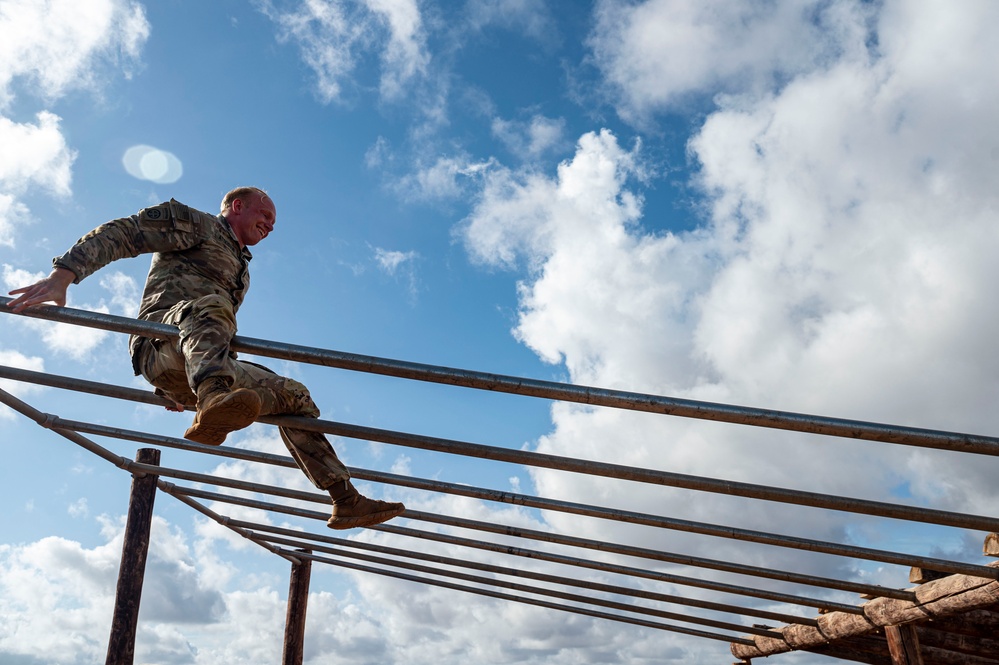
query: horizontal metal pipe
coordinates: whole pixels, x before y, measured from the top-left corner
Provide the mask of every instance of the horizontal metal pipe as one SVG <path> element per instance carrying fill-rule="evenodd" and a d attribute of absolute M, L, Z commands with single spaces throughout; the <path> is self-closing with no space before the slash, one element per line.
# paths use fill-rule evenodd
<path fill-rule="evenodd" d="M 995 579 L 999 579 L 999 569 L 933 558 L 837 544 L 808 539 L 626 511 L 617 510 L 514 493 L 359 469 L 350 469 L 355 478 L 414 488 L 447 493 L 493 501 L 650 526 L 828 554 L 873 560 L 908 566 L 916 566 Z M 157 466 L 153 467 L 126 460 L 129 469 L 170 477 L 309 501 L 329 501 L 314 494 L 232 479 Z M 79 438 L 100 450 L 105 450 L 70 431 L 56 430 L 73 440 L 70 434 Z"/>
<path fill-rule="evenodd" d="M 406 517 L 437 524 L 562 545 L 634 557 L 776 580 L 792 583 L 851 592 L 874 597 L 888 597 L 903 600 L 916 600 L 916 594 L 912 591 L 802 574 L 662 551 L 535 530 L 520 527 L 423 512 L 418 514 L 412 513 Z M 405 528 L 386 524 L 369 527 L 376 530 L 394 533 Z"/>
<path fill-rule="evenodd" d="M 438 555 L 431 555 L 416 551 L 371 544 L 359 541 L 352 541 L 309 533 L 310 540 L 330 544 L 368 550 L 400 557 L 414 558 L 440 564 L 477 569 L 484 572 L 524 577 L 538 581 L 586 588 L 592 590 L 631 596 L 660 602 L 673 603 L 675 596 L 654 592 L 546 574 L 475 562 L 465 559 L 460 560 Z M 761 590 L 722 584 L 717 588 L 698 584 L 699 580 L 682 577 L 678 579 L 661 579 L 656 580 L 682 585 L 703 588 L 741 596 L 762 597 L 756 594 Z M 826 607 L 840 611 L 853 611 L 859 609 L 854 606 L 830 603 L 826 606 L 799 602 L 812 600 L 781 594 L 782 598 L 766 598 L 780 603 Z M 244 527 L 292 537 L 302 537 L 301 532 L 265 525 L 254 526 L 234 519 L 233 523 Z M 739 607 L 729 604 L 719 604 L 713 609 L 730 613 Z M 631 570 L 607 570 L 629 577 L 638 577 Z M 798 623 L 804 618 L 787 615 L 780 619 L 792 623 Z M 572 562 L 536 557 L 535 559 L 577 565 Z M 412 530 L 417 534 L 424 533 Z"/>
<path fill-rule="evenodd" d="M 234 350 L 275 358 L 388 376 L 555 400 L 769 428 L 989 455 L 999 455 L 999 438 L 885 424 L 699 401 L 569 384 L 395 360 L 236 336 L 230 345 Z M 43 305 L 26 310 L 21 315 L 162 339 L 176 338 L 177 330 L 167 325 L 81 310 Z M 0 297 L 0 312 L 14 313 L 5 306 L 11 299 Z"/>
<path fill-rule="evenodd" d="M 265 510 L 307 519 L 326 521 L 326 516 L 322 513 L 287 505 L 270 503 L 238 496 L 221 494 L 201 489 L 177 486 L 177 491 L 182 492 L 192 497 L 232 504 L 239 506 Z M 809 618 L 796 616 L 748 607 L 730 611 L 727 606 L 713 602 L 679 596 L 672 596 L 672 603 L 716 611 L 725 611 L 788 623 L 795 623 L 816 626 L 817 620 Z M 420 519 L 421 513 L 416 513 L 416 519 Z M 410 519 L 408 512 L 406 518 Z"/>
<path fill-rule="evenodd" d="M 489 531 L 511 535 L 512 530 L 519 531 L 522 537 L 626 555 L 783 581 L 871 595 L 910 600 L 916 598 L 912 592 L 878 586 L 743 565 L 735 563 L 584 539 L 487 523 L 441 516 L 450 525 Z M 298 468 L 291 457 L 225 446 L 206 446 L 181 439 L 55 417 L 51 417 L 52 426 L 81 432 L 224 457 L 264 463 L 289 468 Z M 374 527 L 389 530 L 388 526 Z"/>
<path fill-rule="evenodd" d="M 386 576 L 427 585 L 431 585 L 494 598 L 599 618 L 698 637 L 742 644 L 754 647 L 754 642 L 745 638 L 736 638 L 704 631 L 596 611 L 585 608 L 557 604 L 546 601 L 508 594 L 488 589 L 465 586 L 439 580 L 366 566 L 346 561 L 336 560 L 304 552 L 298 552 L 298 556 L 339 567 Z M 286 551 L 291 555 L 295 552 Z"/>
<path fill-rule="evenodd" d="M 266 417 L 259 418 L 263 422 L 286 425 L 360 440 L 380 442 L 421 449 L 531 466 L 733 496 L 896 519 L 992 532 L 999 531 L 999 519 L 990 517 L 789 489 L 592 461 L 406 433 L 312 418 L 282 416 Z M 0 377 L 70 389 L 86 388 L 86 392 L 100 393 L 102 384 L 15 368 L 0 366 Z M 105 395 L 131 400 L 130 394 L 148 392 L 114 385 Z"/>
<path fill-rule="evenodd" d="M 273 553 L 295 562 L 295 560 L 285 555 L 280 548 L 276 547 L 267 541 L 259 538 L 252 532 L 230 524 L 228 518 L 222 516 L 200 503 L 177 491 L 177 485 L 159 479 L 158 484 L 159 489 L 216 522 L 230 529 L 244 538 Z"/>
<path fill-rule="evenodd" d="M 829 554 L 874 560 L 901 565 L 923 567 L 948 572 L 962 573 L 999 580 L 999 569 L 931 558 L 780 535 L 632 512 L 616 510 L 519 494 L 365 470 L 351 469 L 352 475 L 357 478 L 434 491 L 438 491 L 494 501 L 651 526 Z M 325 503 L 329 499 L 310 493 L 165 467 L 145 465 L 125 460 L 70 430 L 54 430 L 71 440 L 129 470 L 199 482 L 302 500 Z M 0 391 L 9 398 L 28 406 L 5 391 Z"/>
<path fill-rule="evenodd" d="M 362 479 L 506 503 L 544 510 L 550 510 L 667 529 L 833 555 L 877 561 L 905 566 L 914 566 L 999 580 L 999 569 L 990 567 L 848 545 L 705 523 L 542 498 L 516 493 L 482 489 L 460 484 L 426 480 L 382 472 L 364 471 L 354 475 Z"/>
<path fill-rule="evenodd" d="M 391 525 L 385 525 L 381 531 L 398 535 L 425 539 L 461 547 L 473 548 L 530 559 L 584 568 L 633 577 L 758 598 L 783 603 L 813 607 L 825 610 L 862 614 L 858 607 L 825 600 L 702 579 L 598 561 L 523 548 Z"/>
<path fill-rule="evenodd" d="M 689 623 L 693 623 L 736 632 L 744 632 L 780 639 L 781 633 L 746 626 L 625 603 L 533 586 L 411 563 L 398 559 L 388 559 L 316 544 L 314 540 L 301 540 L 302 533 L 291 533 L 298 538 L 285 538 L 275 535 L 254 535 L 269 542 L 296 548 L 302 548 L 381 565 L 407 569 L 415 572 L 450 578 L 483 585 L 556 598 L 586 604 L 602 606 L 607 608 Z M 473 562 L 447 562 L 448 557 L 436 557 L 428 556 L 427 560 L 441 559 L 440 563 L 454 566 L 473 567 Z M 567 578 L 559 578 L 555 583 L 585 586 L 578 581 Z M 515 571 L 508 569 L 498 574 L 528 576 L 529 571 Z M 394 548 L 380 548 L 374 545 L 370 550 L 388 553 Z M 395 550 L 399 556 L 413 556 L 416 554 Z M 609 585 L 595 585 L 589 588 L 596 590 Z M 358 542 L 344 541 L 349 545 L 360 546 Z M 615 589 L 608 592 L 619 594 L 619 590 Z"/>
<path fill-rule="evenodd" d="M 113 453 L 86 438 L 68 430 L 58 430 L 51 427 L 54 416 L 41 412 L 5 390 L 0 389 L 0 402 L 17 411 L 45 428 L 52 429 L 66 438 L 120 468 L 130 469 L 135 463 L 128 459 Z"/>

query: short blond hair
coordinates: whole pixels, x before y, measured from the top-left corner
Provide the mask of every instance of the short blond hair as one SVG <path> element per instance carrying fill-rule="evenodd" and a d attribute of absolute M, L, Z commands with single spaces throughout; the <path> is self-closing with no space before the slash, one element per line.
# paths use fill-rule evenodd
<path fill-rule="evenodd" d="M 230 210 L 233 201 L 239 199 L 246 203 L 248 198 L 252 195 L 259 195 L 262 199 L 269 198 L 268 194 L 263 190 L 257 187 L 247 186 L 241 186 L 233 189 L 226 193 L 221 203 L 220 212 L 224 213 Z"/>

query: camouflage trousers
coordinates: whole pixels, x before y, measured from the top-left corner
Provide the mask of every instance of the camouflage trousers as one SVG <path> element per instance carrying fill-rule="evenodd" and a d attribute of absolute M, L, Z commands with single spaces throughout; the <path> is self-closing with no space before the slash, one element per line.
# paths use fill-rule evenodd
<path fill-rule="evenodd" d="M 136 366 L 144 378 L 156 388 L 158 393 L 187 406 L 196 406 L 196 387 L 206 379 L 220 377 L 233 388 L 246 388 L 254 391 L 262 400 L 261 415 L 296 415 L 318 418 L 320 414 L 306 387 L 298 381 L 280 376 L 261 365 L 237 360 L 228 346 L 236 331 L 235 317 L 230 302 L 221 296 L 210 295 L 195 300 L 178 303 L 168 311 L 162 322 L 177 326 L 180 332 L 179 341 L 148 339 L 140 346 Z M 350 477 L 349 472 L 338 458 L 329 442 L 322 433 L 281 426 L 280 433 L 282 440 L 301 469 L 317 488 L 326 489 Z"/>

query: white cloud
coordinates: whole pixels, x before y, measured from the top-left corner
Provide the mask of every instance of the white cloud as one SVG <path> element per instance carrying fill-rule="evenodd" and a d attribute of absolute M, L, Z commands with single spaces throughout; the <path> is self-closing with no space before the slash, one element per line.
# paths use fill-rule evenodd
<path fill-rule="evenodd" d="M 128 0 L 44 0 L 6 0 L 0 9 L 0 87 L 0 111 L 5 111 L 18 95 L 31 95 L 46 102 L 57 99 L 71 89 L 99 90 L 105 68 L 110 62 L 127 77 L 149 33 L 149 28 L 142 5 Z M 33 189 L 40 188 L 50 195 L 65 197 L 70 194 L 71 168 L 77 154 L 69 148 L 59 126 L 60 118 L 50 111 L 37 112 L 35 125 L 0 116 L 0 191 L 0 245 L 13 245 L 16 228 L 31 221 L 30 211 L 20 198 Z"/>
<path fill-rule="evenodd" d="M 543 42 L 549 41 L 557 37 L 558 26 L 544 0 L 470 0 L 466 5 L 465 10 L 468 16 L 468 22 L 475 30 L 481 30 L 488 26 L 494 25 L 519 30 L 526 35 Z"/>
<path fill-rule="evenodd" d="M 303 60 L 316 74 L 317 93 L 324 102 L 343 101 L 344 86 L 352 84 L 350 80 L 359 59 L 371 52 L 380 52 L 382 67 L 380 90 L 384 100 L 398 99 L 413 79 L 425 74 L 429 62 L 419 5 L 413 0 L 366 0 L 362 2 L 311 0 L 304 0 L 288 11 L 282 7 L 291 3 L 264 2 L 262 9 L 281 29 L 280 39 L 294 41 L 300 48 Z"/>
<path fill-rule="evenodd" d="M 474 162 L 463 156 L 441 156 L 429 165 L 417 164 L 413 172 L 401 178 L 392 185 L 396 192 L 404 198 L 412 200 L 444 200 L 457 198 L 463 194 L 470 179 L 478 178 L 494 164 L 493 160 Z"/>
<path fill-rule="evenodd" d="M 538 114 L 534 114 L 529 121 L 514 121 L 495 118 L 492 123 L 492 134 L 498 139 L 512 152 L 522 159 L 535 159 L 552 150 L 561 148 L 565 142 L 564 134 L 565 130 L 565 122 L 563 118 L 554 119 Z"/>
<path fill-rule="evenodd" d="M 70 194 L 71 168 L 77 154 L 67 146 L 59 126 L 60 119 L 52 113 L 42 112 L 37 115 L 37 124 L 16 123 L 0 115 L 0 143 L 4 148 L 0 153 L 0 245 L 14 246 L 15 228 L 31 221 L 29 209 L 17 199 L 31 188 L 40 188 L 55 196 L 64 197 Z"/>
<path fill-rule="evenodd" d="M 52 113 L 42 112 L 37 115 L 37 124 L 20 124 L 0 116 L 0 138 L 5 148 L 0 157 L 0 184 L 5 190 L 20 194 L 30 185 L 40 186 L 55 195 L 64 196 L 70 193 L 71 167 L 76 153 L 69 149 L 59 127 L 60 119 Z"/>
<path fill-rule="evenodd" d="M 417 258 L 418 254 L 414 251 L 406 252 L 387 250 L 380 248 L 375 248 L 375 260 L 379 267 L 385 272 L 390 275 L 395 275 L 403 265 L 410 264 Z"/>
<path fill-rule="evenodd" d="M 36 356 L 27 356 L 18 351 L 4 349 L 0 349 L 0 365 L 39 372 L 44 372 L 44 359 Z M 26 398 L 43 390 L 41 386 L 19 381 L 13 381 L 5 379 L 0 379 L 0 388 L 19 398 Z M 4 405 L 0 407 L 0 419 L 10 420 L 16 417 L 14 411 Z"/>
<path fill-rule="evenodd" d="M 999 49 L 991 35 L 999 10 L 986 2 L 956 13 L 950 5 L 886 3 L 877 17 L 877 58 L 864 44 L 871 18 L 850 2 L 828 5 L 816 21 L 836 24 L 818 53 L 803 43 L 814 31 L 782 5 L 752 5 L 753 10 L 649 2 L 602 4 L 598 29 L 610 30 L 610 16 L 624 17 L 615 43 L 595 41 L 611 82 L 623 88 L 623 115 L 666 109 L 682 92 L 717 91 L 748 75 L 740 95 L 723 97 L 688 145 L 708 204 L 704 226 L 688 233 L 654 233 L 642 227 L 642 198 L 632 188 L 641 152 L 624 150 L 608 131 L 586 134 L 555 176 L 493 168 L 462 232 L 472 257 L 497 266 L 526 265 L 515 335 L 547 361 L 564 362 L 574 383 L 963 431 L 991 432 L 998 424 L 992 403 L 999 386 L 999 367 L 990 346 L 999 329 L 999 307 L 987 290 L 998 278 L 995 173 L 999 93 L 993 84 Z M 916 499 L 950 509 L 986 514 L 995 501 L 996 461 L 905 449 L 556 404 L 554 431 L 538 443 L 543 452 L 819 491 L 890 499 L 891 489 L 907 480 Z M 727 499 L 652 488 L 625 491 L 613 482 L 534 472 L 539 493 L 720 523 L 841 540 L 846 518 L 743 502 L 736 518 Z M 816 565 L 797 553 L 767 553 L 766 566 L 799 569 Z M 712 554 L 755 557 L 748 547 L 712 544 Z M 677 533 L 669 538 L 695 550 L 704 543 Z M 689 58 L 678 59 L 685 36 L 696 35 Z M 626 526 L 593 526 L 602 539 Z"/>
<path fill-rule="evenodd" d="M 783 79 L 810 71 L 844 49 L 863 48 L 865 33 L 862 4 L 849 2 L 825 3 L 816 0 L 800 3 L 775 3 L 759 1 L 733 3 L 720 0 L 692 3 L 681 0 L 651 0 L 636 3 L 619 0 L 602 0 L 595 13 L 596 24 L 589 41 L 598 67 L 602 70 L 622 117 L 637 121 L 686 101 L 690 95 L 767 90 Z"/>
<path fill-rule="evenodd" d="M 88 516 L 89 512 L 88 502 L 86 497 L 82 497 L 69 505 L 67 511 L 70 516 L 75 519 L 84 518 Z"/>
<path fill-rule="evenodd" d="M 375 13 L 388 28 L 390 36 L 383 57 L 385 70 L 381 82 L 381 93 L 385 99 L 397 99 L 402 95 L 409 80 L 426 73 L 430 57 L 426 50 L 421 14 L 416 0 L 365 0 L 365 4 Z"/>
<path fill-rule="evenodd" d="M 18 324 L 36 332 L 51 351 L 66 355 L 79 361 L 86 361 L 105 340 L 111 338 L 111 332 L 64 323 L 56 323 L 39 319 L 17 317 Z M 102 273 L 99 284 L 110 293 L 112 304 L 121 315 L 132 316 L 136 315 L 139 290 L 133 278 L 118 271 Z M 3 264 L 3 281 L 9 289 L 22 287 L 33 283 L 43 278 L 45 273 L 32 273 Z M 103 313 L 110 313 L 111 309 L 102 298 L 97 304 L 78 304 L 73 301 L 71 285 L 67 297 L 67 306 Z"/>
<path fill-rule="evenodd" d="M 6 0 L 0 8 L 0 31 L 5 37 L 0 46 L 0 109 L 4 109 L 16 94 L 11 89 L 15 80 L 22 78 L 31 84 L 34 91 L 43 98 L 54 99 L 73 88 L 92 88 L 97 84 L 104 63 L 112 62 L 123 70 L 127 76 L 149 34 L 150 28 L 141 4 L 128 0 Z"/>

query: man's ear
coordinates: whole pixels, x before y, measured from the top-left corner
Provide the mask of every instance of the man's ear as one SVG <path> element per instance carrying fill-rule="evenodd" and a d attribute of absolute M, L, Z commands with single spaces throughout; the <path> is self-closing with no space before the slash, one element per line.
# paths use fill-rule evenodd
<path fill-rule="evenodd" d="M 233 212 L 239 212 L 243 206 L 243 201 L 237 197 L 232 200 L 230 207 Z"/>

